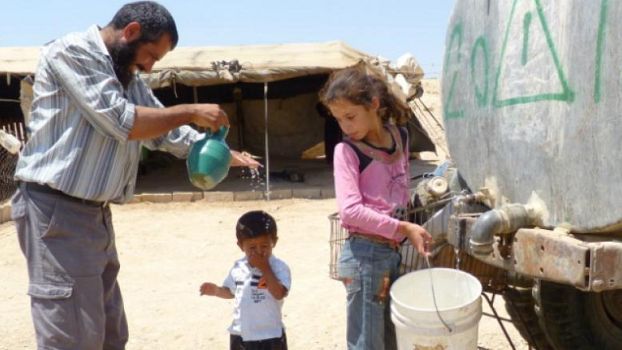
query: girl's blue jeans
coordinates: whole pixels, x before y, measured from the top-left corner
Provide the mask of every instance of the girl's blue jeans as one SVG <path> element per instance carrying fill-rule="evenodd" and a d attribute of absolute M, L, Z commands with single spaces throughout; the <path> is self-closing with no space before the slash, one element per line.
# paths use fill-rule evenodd
<path fill-rule="evenodd" d="M 347 294 L 347 344 L 349 350 L 392 350 L 397 348 L 395 330 L 390 317 L 390 300 L 389 291 L 391 283 L 398 277 L 400 259 L 400 255 L 397 251 L 386 245 L 357 237 L 349 237 L 344 244 L 338 264 L 338 273 L 346 288 Z"/>

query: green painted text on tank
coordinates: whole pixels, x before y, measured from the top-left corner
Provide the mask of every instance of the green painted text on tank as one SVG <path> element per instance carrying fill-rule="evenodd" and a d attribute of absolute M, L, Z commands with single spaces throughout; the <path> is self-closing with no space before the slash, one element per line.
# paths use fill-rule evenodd
<path fill-rule="evenodd" d="M 601 77 L 602 55 L 604 48 L 604 35 L 606 24 L 608 10 L 608 0 L 602 0 L 601 5 L 599 25 L 597 37 L 597 44 L 595 66 L 594 96 L 594 102 L 599 103 L 601 98 Z"/>
<path fill-rule="evenodd" d="M 528 54 L 529 32 L 529 28 L 531 23 L 532 17 L 531 12 L 527 12 L 524 17 L 523 22 L 523 47 L 522 51 L 521 60 L 522 65 L 525 65 L 527 62 Z"/>
<path fill-rule="evenodd" d="M 454 47 L 454 44 L 457 38 L 457 52 L 456 63 L 459 63 L 461 58 L 460 53 L 462 42 L 462 38 L 463 32 L 461 23 L 459 23 L 453 28 L 448 48 L 446 49 L 445 66 L 445 71 L 449 71 L 452 66 L 452 57 L 451 52 Z M 453 101 L 455 89 L 455 84 L 458 77 L 458 70 L 456 69 L 452 74 L 450 90 L 446 100 L 443 104 L 444 108 L 444 119 L 448 120 L 451 119 L 461 118 L 465 115 L 462 110 L 450 110 Z"/>
<path fill-rule="evenodd" d="M 558 79 L 561 85 L 561 92 L 544 92 L 539 94 L 518 96 L 501 99 L 498 98 L 501 74 L 504 67 L 505 57 L 509 34 L 516 8 L 516 5 L 519 0 L 514 0 L 507 24 L 503 41 L 500 58 L 495 80 L 492 103 L 494 107 L 499 108 L 513 105 L 530 103 L 549 100 L 565 101 L 569 103 L 574 101 L 574 92 L 570 89 L 555 48 L 547 22 L 541 4 L 540 0 L 530 0 L 534 1 L 541 26 L 551 58 L 554 64 Z M 523 35 L 529 35 L 529 31 L 524 26 L 530 27 L 531 17 L 524 16 Z M 521 61 L 526 63 L 527 59 L 525 50 L 528 42 L 528 38 L 523 38 L 523 51 Z"/>
<path fill-rule="evenodd" d="M 489 71 L 489 52 L 487 42 L 484 36 L 479 36 L 475 42 L 473 48 L 471 52 L 471 78 L 474 80 L 475 94 L 477 100 L 478 106 L 482 107 L 486 105 L 488 100 Z M 483 85 L 483 92 L 478 86 L 476 81 L 475 83 L 476 78 L 475 69 L 477 61 L 477 56 L 478 48 L 480 49 L 483 60 L 483 78 L 484 76 Z"/>

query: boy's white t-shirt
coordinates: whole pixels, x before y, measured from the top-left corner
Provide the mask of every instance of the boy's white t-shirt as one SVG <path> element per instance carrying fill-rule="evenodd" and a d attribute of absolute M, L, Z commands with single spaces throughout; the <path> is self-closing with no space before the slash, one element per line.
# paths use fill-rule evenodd
<path fill-rule="evenodd" d="M 229 289 L 234 296 L 234 304 L 233 321 L 228 330 L 232 335 L 240 335 L 244 341 L 255 341 L 281 337 L 284 327 L 281 312 L 283 300 L 276 300 L 263 284 L 262 273 L 259 269 L 250 266 L 246 257 L 236 261 L 222 285 Z M 272 255 L 268 260 L 274 275 L 289 292 L 291 284 L 291 277 L 290 270 L 286 263 Z"/>

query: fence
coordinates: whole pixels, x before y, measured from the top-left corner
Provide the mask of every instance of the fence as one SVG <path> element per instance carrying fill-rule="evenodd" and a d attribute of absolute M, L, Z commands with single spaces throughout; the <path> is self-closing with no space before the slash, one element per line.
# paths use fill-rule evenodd
<path fill-rule="evenodd" d="M 3 202 L 12 196 L 16 189 L 13 177 L 17 163 L 18 155 L 14 155 L 10 153 L 2 147 L 0 147 L 0 202 Z M 0 120 L 0 129 L 16 137 L 24 143 L 27 139 L 26 131 L 22 121 L 10 120 Z"/>
<path fill-rule="evenodd" d="M 338 279 L 337 269 L 337 265 L 343 245 L 348 236 L 347 230 L 342 227 L 338 213 L 334 213 L 328 216 L 331 228 L 329 242 L 330 247 L 329 278 Z M 401 260 L 400 267 L 400 275 L 417 269 L 422 266 L 423 258 L 417 252 L 415 247 L 411 245 L 409 241 L 405 241 L 400 247 Z M 438 202 L 410 210 L 408 220 L 415 223 L 422 224 L 426 221 L 438 210 L 445 205 L 445 202 Z"/>

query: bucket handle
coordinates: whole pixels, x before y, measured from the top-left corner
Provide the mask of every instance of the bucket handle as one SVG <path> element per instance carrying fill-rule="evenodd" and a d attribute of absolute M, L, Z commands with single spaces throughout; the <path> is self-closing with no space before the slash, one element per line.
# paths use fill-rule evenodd
<path fill-rule="evenodd" d="M 429 257 L 426 253 L 425 257 L 425 261 L 428 268 L 430 280 L 430 285 L 431 285 L 433 301 L 437 315 L 442 324 L 446 327 L 450 334 L 451 332 L 452 334 L 452 329 L 448 324 L 442 317 L 438 308 L 434 286 L 432 269 L 432 266 L 429 259 Z"/>

